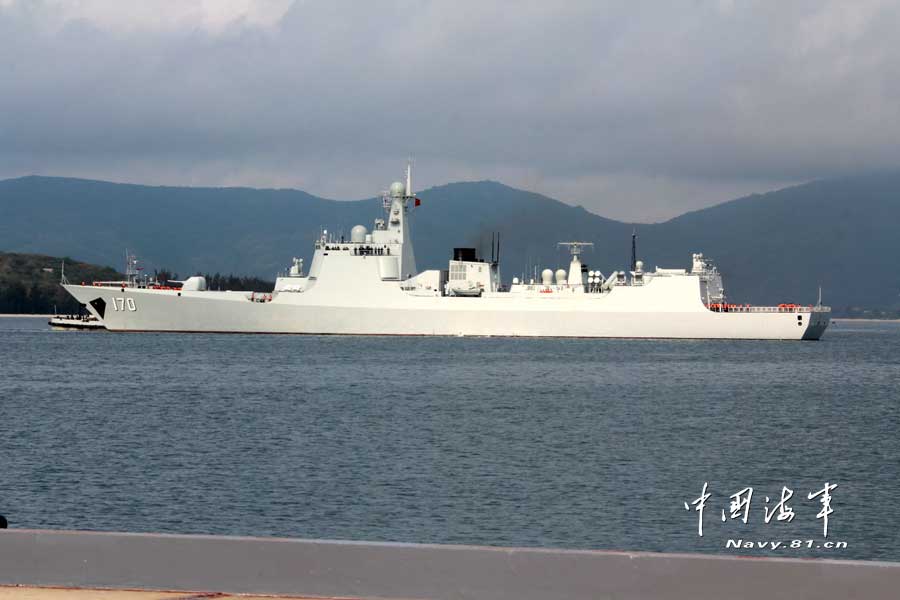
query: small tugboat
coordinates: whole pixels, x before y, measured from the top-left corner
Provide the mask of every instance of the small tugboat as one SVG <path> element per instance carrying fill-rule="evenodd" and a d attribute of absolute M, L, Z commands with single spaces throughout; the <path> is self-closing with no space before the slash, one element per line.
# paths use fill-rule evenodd
<path fill-rule="evenodd" d="M 101 319 L 94 315 L 86 312 L 81 312 L 77 314 L 60 315 L 54 304 L 54 315 L 48 320 L 48 324 L 52 329 L 61 330 L 107 330 Z M 69 283 L 65 273 L 65 261 L 61 265 L 61 277 L 60 281 L 61 285 L 68 285 Z M 80 307 L 84 311 L 84 304 Z"/>
<path fill-rule="evenodd" d="M 88 314 L 76 315 L 57 315 L 50 318 L 48 322 L 52 329 L 81 330 L 106 330 L 105 325 L 97 317 Z"/>

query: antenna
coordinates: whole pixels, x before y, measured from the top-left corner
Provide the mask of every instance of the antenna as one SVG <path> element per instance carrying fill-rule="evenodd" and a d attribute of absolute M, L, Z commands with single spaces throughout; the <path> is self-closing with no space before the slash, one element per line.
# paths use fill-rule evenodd
<path fill-rule="evenodd" d="M 822 288 L 820 285 L 818 288 L 818 294 L 817 307 L 821 307 L 822 305 Z"/>
<path fill-rule="evenodd" d="M 636 229 L 633 229 L 631 247 L 631 271 L 636 271 L 637 254 L 636 251 Z"/>
<path fill-rule="evenodd" d="M 500 232 L 492 232 L 491 251 L 491 261 L 494 265 L 499 263 L 500 249 Z"/>
<path fill-rule="evenodd" d="M 499 266 L 500 254 L 500 233 L 498 230 L 496 233 L 496 253 L 492 252 L 493 258 L 492 263 L 493 269 L 493 273 L 496 277 L 496 285 L 497 289 L 502 288 L 502 279 L 500 276 Z"/>
<path fill-rule="evenodd" d="M 579 256 L 583 247 L 589 247 L 593 248 L 594 245 L 593 242 L 580 242 L 574 241 L 572 242 L 558 242 L 558 246 L 565 246 L 569 247 L 572 256 Z"/>
<path fill-rule="evenodd" d="M 68 285 L 68 281 L 65 275 L 65 262 L 64 259 L 61 263 L 61 275 L 60 284 L 63 285 Z"/>
<path fill-rule="evenodd" d="M 410 156 L 407 163 L 406 186 L 406 196 L 413 196 L 412 188 L 411 175 L 411 171 L 412 157 Z"/>
<path fill-rule="evenodd" d="M 138 267 L 139 262 L 135 254 L 131 253 L 126 249 L 125 253 L 126 257 L 126 272 L 125 270 L 126 281 L 130 284 L 136 285 L 143 269 L 143 267 Z"/>

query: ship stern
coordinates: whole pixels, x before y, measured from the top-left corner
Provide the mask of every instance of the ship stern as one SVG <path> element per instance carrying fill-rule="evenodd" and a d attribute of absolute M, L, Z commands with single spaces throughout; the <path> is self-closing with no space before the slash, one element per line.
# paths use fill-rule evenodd
<path fill-rule="evenodd" d="M 802 340 L 819 340 L 830 324 L 831 314 L 831 307 L 815 307 L 808 313 L 807 324 L 802 336 Z"/>

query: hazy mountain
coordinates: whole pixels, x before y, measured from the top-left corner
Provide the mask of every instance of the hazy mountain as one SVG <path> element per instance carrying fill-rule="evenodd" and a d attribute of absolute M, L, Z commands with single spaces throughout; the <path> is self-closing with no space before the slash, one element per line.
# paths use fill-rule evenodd
<path fill-rule="evenodd" d="M 897 307 L 900 275 L 896 262 L 900 252 L 900 171 L 814 182 L 761 195 L 745 197 L 656 224 L 631 224 L 610 220 L 550 198 L 488 181 L 450 184 L 421 191 L 422 205 L 413 214 L 413 231 L 419 268 L 445 267 L 453 246 L 477 245 L 489 253 L 491 231 L 500 231 L 502 271 L 506 280 L 538 267 L 568 266 L 568 255 L 555 244 L 567 240 L 594 241 L 595 249 L 586 253 L 585 262 L 606 272 L 628 266 L 631 235 L 633 228 L 639 233 L 638 254 L 647 266 L 689 266 L 691 252 L 702 251 L 718 261 L 732 300 L 757 304 L 786 301 L 814 302 L 818 284 L 823 286 L 825 300 L 835 306 Z M 0 250 L 70 255 L 89 262 L 121 266 L 125 248 L 136 251 L 149 268 L 167 268 L 181 273 L 212 272 L 252 274 L 268 278 L 288 265 L 292 256 L 310 257 L 312 242 L 323 227 L 340 235 L 359 222 L 371 228 L 372 220 L 381 215 L 380 199 L 344 202 L 327 200 L 294 190 L 155 187 L 53 177 L 24 177 L 0 182 Z"/>

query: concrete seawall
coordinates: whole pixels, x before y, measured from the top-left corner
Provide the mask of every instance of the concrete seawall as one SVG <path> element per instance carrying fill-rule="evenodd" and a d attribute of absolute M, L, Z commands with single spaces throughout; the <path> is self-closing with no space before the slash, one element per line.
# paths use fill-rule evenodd
<path fill-rule="evenodd" d="M 0 585 L 56 586 L 78 588 L 141 589 L 351 598 L 572 600 L 592 598 L 639 599 L 756 598 L 875 599 L 900 598 L 900 563 L 738 557 L 701 555 L 347 542 L 291 539 L 28 530 L 0 530 Z"/>

